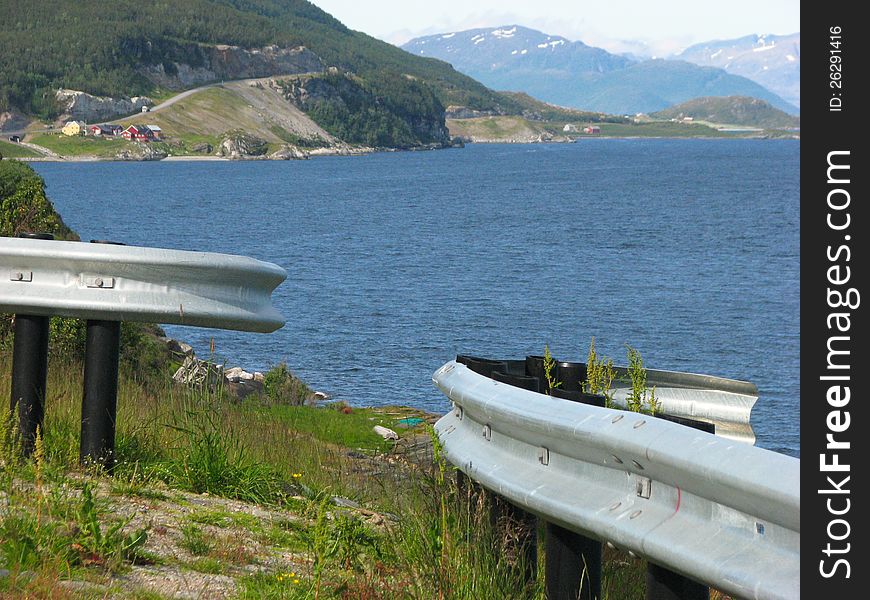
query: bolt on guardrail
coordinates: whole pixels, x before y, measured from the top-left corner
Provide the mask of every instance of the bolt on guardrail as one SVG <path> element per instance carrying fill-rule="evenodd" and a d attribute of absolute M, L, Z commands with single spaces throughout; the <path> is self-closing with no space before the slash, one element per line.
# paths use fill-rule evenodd
<path fill-rule="evenodd" d="M 238 256 L 125 246 L 116 242 L 92 240 L 91 244 L 57 241 L 49 234 L 25 234 L 17 238 L 0 238 L 0 269 L 9 272 L 8 281 L 0 277 L 0 310 L 15 312 L 10 410 L 16 411 L 24 455 L 33 453 L 37 432 L 44 424 L 50 315 L 86 318 L 85 360 L 81 417 L 80 461 L 101 465 L 111 472 L 114 465 L 121 321 L 144 321 L 252 331 L 269 332 L 284 326 L 284 318 L 271 306 L 271 293 L 286 277 L 286 272 L 276 265 Z"/>

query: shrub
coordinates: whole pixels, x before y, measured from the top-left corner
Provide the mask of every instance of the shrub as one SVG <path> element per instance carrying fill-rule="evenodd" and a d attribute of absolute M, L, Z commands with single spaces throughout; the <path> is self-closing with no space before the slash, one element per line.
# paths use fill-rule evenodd
<path fill-rule="evenodd" d="M 287 404 L 295 406 L 302 405 L 313 391 L 289 370 L 286 363 L 282 362 L 271 368 L 264 376 L 264 388 L 267 400 L 276 404 Z"/>

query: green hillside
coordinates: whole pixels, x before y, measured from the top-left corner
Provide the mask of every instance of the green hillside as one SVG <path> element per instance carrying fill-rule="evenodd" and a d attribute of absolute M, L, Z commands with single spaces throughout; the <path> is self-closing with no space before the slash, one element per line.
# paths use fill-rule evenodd
<path fill-rule="evenodd" d="M 255 49 L 273 44 L 283 47 L 306 46 L 328 64 L 367 78 L 386 73 L 407 75 L 433 87 L 440 102 L 487 110 L 513 107 L 511 102 L 441 61 L 418 57 L 359 32 L 349 30 L 337 20 L 305 0 L 187 0 L 180 2 L 137 0 L 118 0 L 108 3 L 91 0 L 5 0 L 0 7 L 0 111 L 13 107 L 44 118 L 57 116 L 53 90 L 63 87 L 109 96 L 149 94 L 157 87 L 142 74 L 143 65 L 161 65 L 170 73 L 176 63 L 198 67 L 204 59 L 203 47 L 223 44 Z"/>
<path fill-rule="evenodd" d="M 790 115 L 774 107 L 764 100 L 742 96 L 730 96 L 726 97 L 703 97 L 684 102 L 650 115 L 660 119 L 678 119 L 689 117 L 695 120 L 719 124 L 736 125 L 772 129 L 795 128 L 800 126 L 800 119 Z"/>
<path fill-rule="evenodd" d="M 499 92 L 504 96 L 517 105 L 521 114 L 525 117 L 533 120 L 544 121 L 581 121 L 589 123 L 605 122 L 620 123 L 626 123 L 630 121 L 623 116 L 613 115 L 597 112 L 586 111 L 555 105 L 538 100 L 523 92 Z"/>

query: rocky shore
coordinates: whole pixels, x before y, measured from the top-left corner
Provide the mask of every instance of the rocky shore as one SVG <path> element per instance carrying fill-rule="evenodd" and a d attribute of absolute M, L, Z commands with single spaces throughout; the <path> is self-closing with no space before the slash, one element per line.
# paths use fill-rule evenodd
<path fill-rule="evenodd" d="M 172 377 L 176 384 L 199 388 L 205 388 L 211 392 L 222 389 L 228 393 L 229 397 L 237 401 L 241 401 L 251 396 L 262 398 L 266 393 L 266 377 L 263 373 L 256 371 L 251 372 L 237 366 L 228 368 L 210 361 L 197 358 L 194 349 L 189 344 L 167 337 L 159 338 L 167 347 L 173 359 L 181 364 Z M 305 404 L 312 405 L 329 399 L 329 395 L 319 391 L 310 391 L 303 399 Z"/>

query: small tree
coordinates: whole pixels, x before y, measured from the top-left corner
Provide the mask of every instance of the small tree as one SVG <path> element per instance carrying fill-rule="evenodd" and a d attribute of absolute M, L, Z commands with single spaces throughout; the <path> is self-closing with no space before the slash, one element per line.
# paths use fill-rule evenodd
<path fill-rule="evenodd" d="M 615 376 L 612 360 L 605 357 L 599 358 L 596 352 L 594 335 L 591 340 L 587 361 L 587 378 L 583 385 L 584 392 L 590 394 L 600 394 L 605 396 L 608 407 L 612 404 L 612 395 L 611 386 Z"/>
<path fill-rule="evenodd" d="M 640 352 L 636 349 L 626 344 L 628 355 L 628 372 L 631 382 L 631 390 L 627 400 L 627 407 L 634 412 L 642 412 L 646 404 L 650 413 L 654 415 L 660 408 L 660 403 L 655 396 L 655 387 L 651 389 L 647 387 L 647 372 L 643 365 L 643 361 Z"/>
<path fill-rule="evenodd" d="M 550 352 L 548 345 L 545 345 L 543 365 L 545 377 L 547 381 L 548 390 L 556 389 L 560 387 L 562 382 L 556 381 L 554 371 L 557 363 Z"/>

